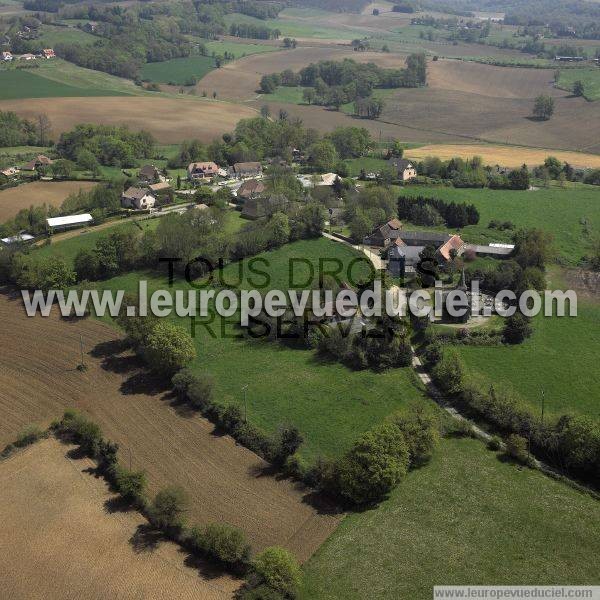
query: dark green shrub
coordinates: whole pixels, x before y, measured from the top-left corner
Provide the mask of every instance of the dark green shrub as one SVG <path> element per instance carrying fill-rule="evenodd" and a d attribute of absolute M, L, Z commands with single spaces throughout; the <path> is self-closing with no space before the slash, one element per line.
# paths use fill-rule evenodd
<path fill-rule="evenodd" d="M 337 474 L 340 492 L 344 497 L 358 505 L 381 501 L 398 484 L 407 471 L 409 460 L 409 452 L 403 435 L 400 429 L 391 423 L 386 423 L 362 435 L 352 448 L 344 456 L 337 465 Z"/>
<path fill-rule="evenodd" d="M 497 436 L 493 436 L 489 441 L 487 445 L 488 449 L 492 451 L 499 451 L 502 446 L 502 439 Z"/>
<path fill-rule="evenodd" d="M 431 458 L 433 451 L 439 440 L 439 432 L 437 424 L 433 414 L 428 413 L 421 407 L 413 407 L 408 413 L 395 416 L 392 420 L 393 424 L 400 429 L 404 437 L 409 454 L 410 466 L 412 467 L 426 463 Z"/>
<path fill-rule="evenodd" d="M 245 534 L 241 530 L 224 523 L 215 523 L 199 528 L 195 527 L 190 530 L 188 540 L 194 551 L 203 553 L 220 561 L 227 564 L 234 565 L 244 564 L 248 562 L 250 555 L 250 546 L 247 541 Z"/>
<path fill-rule="evenodd" d="M 132 471 L 120 466 L 115 467 L 114 479 L 115 487 L 125 501 L 132 504 L 144 503 L 147 482 L 146 472 L 142 471 Z"/>
<path fill-rule="evenodd" d="M 149 508 L 149 516 L 151 523 L 160 529 L 169 530 L 182 528 L 184 524 L 184 514 L 187 508 L 187 497 L 182 488 L 171 486 L 160 490 L 156 495 Z"/>
<path fill-rule="evenodd" d="M 506 440 L 506 455 L 521 463 L 525 464 L 529 461 L 528 443 L 525 438 L 516 434 L 510 434 Z"/>
<path fill-rule="evenodd" d="M 252 565 L 253 571 L 257 578 L 272 589 L 288 598 L 292 598 L 296 597 L 301 582 L 302 576 L 301 568 L 294 556 L 288 551 L 282 548 L 276 547 L 272 547 L 265 550 L 255 558 Z"/>

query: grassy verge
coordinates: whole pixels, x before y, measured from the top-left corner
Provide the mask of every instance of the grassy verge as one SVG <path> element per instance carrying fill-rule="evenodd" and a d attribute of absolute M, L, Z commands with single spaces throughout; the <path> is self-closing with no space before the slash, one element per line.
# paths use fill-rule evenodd
<path fill-rule="evenodd" d="M 596 534 L 600 525 L 597 501 L 535 471 L 500 462 L 493 453 L 485 451 L 480 443 L 471 439 L 443 440 L 441 447 L 428 466 L 410 473 L 388 500 L 376 509 L 348 516 L 305 566 L 305 583 L 302 598 L 310 600 L 408 598 L 415 600 L 430 600 L 434 585 L 497 584 L 597 584 L 600 567 L 600 539 Z"/>
<path fill-rule="evenodd" d="M 587 100 L 594 101 L 600 99 L 600 68 L 596 67 L 589 68 L 580 68 L 564 69 L 560 70 L 560 75 L 558 80 L 557 87 L 569 91 L 573 91 L 574 83 L 580 80 L 584 86 L 584 95 Z"/>

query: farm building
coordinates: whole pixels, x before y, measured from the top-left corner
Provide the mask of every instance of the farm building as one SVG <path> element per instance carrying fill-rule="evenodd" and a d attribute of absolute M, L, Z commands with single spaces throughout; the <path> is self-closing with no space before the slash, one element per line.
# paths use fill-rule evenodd
<path fill-rule="evenodd" d="M 28 171 L 33 171 L 41 167 L 52 165 L 53 164 L 53 160 L 44 155 L 39 155 L 21 167 L 21 170 Z"/>
<path fill-rule="evenodd" d="M 15 167 L 10 167 L 0 171 L 0 172 L 3 176 L 8 177 L 12 177 L 18 174 L 19 173 L 19 169 Z"/>
<path fill-rule="evenodd" d="M 93 218 L 90 214 L 86 214 L 72 215 L 60 217 L 50 218 L 47 219 L 47 225 L 51 233 L 58 231 L 77 227 L 90 224 L 93 222 Z"/>
<path fill-rule="evenodd" d="M 255 198 L 259 196 L 265 192 L 266 188 L 265 184 L 261 180 L 252 179 L 244 182 L 238 189 L 236 194 L 239 199 L 243 200 L 247 200 L 251 198 Z"/>
<path fill-rule="evenodd" d="M 143 182 L 152 183 L 159 181 L 160 174 L 158 169 L 153 165 L 144 165 L 140 170 L 138 174 L 138 179 Z"/>
<path fill-rule="evenodd" d="M 210 162 L 195 162 L 188 165 L 187 174 L 189 180 L 193 181 L 195 180 L 210 179 L 218 175 L 219 169 L 218 165 L 212 161 Z"/>
<path fill-rule="evenodd" d="M 405 159 L 399 158 L 390 158 L 388 161 L 389 166 L 393 168 L 396 172 L 399 179 L 403 181 L 406 181 L 417 176 L 417 172 L 415 166 L 409 161 Z"/>
<path fill-rule="evenodd" d="M 167 194 L 171 189 L 171 185 L 166 182 L 158 182 L 160 183 L 150 184 L 148 187 L 152 195 Z"/>
<path fill-rule="evenodd" d="M 124 208 L 131 208 L 139 210 L 143 210 L 153 208 L 156 202 L 156 198 L 146 189 L 137 187 L 130 187 L 122 193 L 121 204 Z"/>
<path fill-rule="evenodd" d="M 55 58 L 55 53 L 53 49 L 49 48 L 50 49 L 43 49 L 42 52 L 42 56 L 47 59 Z"/>
<path fill-rule="evenodd" d="M 4 61 L 8 62 L 13 60 L 13 56 L 12 56 L 11 52 L 5 51 L 3 51 L 1 55 L 2 61 Z"/>
<path fill-rule="evenodd" d="M 515 246 L 512 244 L 491 243 L 487 245 L 465 244 L 464 251 L 471 251 L 481 256 L 490 256 L 500 258 L 509 256 L 513 251 Z"/>
<path fill-rule="evenodd" d="M 13 236 L 0 239 L 0 242 L 5 245 L 9 245 L 17 243 L 24 243 L 32 241 L 36 238 L 30 234 L 26 233 L 20 233 Z"/>
<path fill-rule="evenodd" d="M 402 229 L 402 223 L 397 219 L 391 219 L 390 221 L 378 227 L 368 236 L 364 239 L 364 243 L 368 245 L 383 247 L 387 246 L 394 237 L 394 240 L 397 236 L 396 232 Z"/>
<path fill-rule="evenodd" d="M 262 173 L 262 166 L 260 162 L 243 162 L 239 163 L 236 163 L 229 168 L 228 173 L 230 177 L 239 179 L 246 178 L 250 178 L 259 177 Z"/>

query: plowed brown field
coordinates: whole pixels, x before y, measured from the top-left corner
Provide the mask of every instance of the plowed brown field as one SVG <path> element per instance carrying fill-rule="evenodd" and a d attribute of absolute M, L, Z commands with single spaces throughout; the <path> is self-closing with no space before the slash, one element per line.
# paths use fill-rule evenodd
<path fill-rule="evenodd" d="M 105 507 L 112 497 L 102 479 L 97 479 L 86 470 L 93 466 L 90 460 L 73 460 L 67 456 L 69 448 L 49 438 L 0 463 L 0 515 L 3 524 L 0 545 L 0 586 L 2 597 L 14 600 L 43 600 L 50 599 L 73 600 L 137 599 L 158 600 L 177 599 L 224 600 L 231 598 L 241 582 L 223 574 L 212 572 L 207 565 L 186 566 L 184 553 L 173 543 L 162 541 L 156 545 L 134 546 L 130 541 L 146 521 L 137 512 L 108 512 Z"/>
<path fill-rule="evenodd" d="M 83 181 L 49 182 L 37 181 L 0 191 L 0 223 L 5 221 L 15 216 L 20 210 L 34 206 L 40 206 L 44 204 L 51 206 L 59 206 L 71 193 L 76 193 L 80 190 L 87 191 L 97 184 Z"/>
<path fill-rule="evenodd" d="M 20 300 L 11 300 L 0 294 L 0 321 L 2 328 L 0 353 L 0 447 L 13 440 L 20 429 L 28 423 L 46 424 L 60 415 L 64 407 L 74 407 L 83 411 L 100 424 L 106 437 L 120 443 L 122 460 L 148 472 L 151 493 L 168 484 L 180 485 L 188 492 L 192 501 L 189 516 L 190 523 L 225 521 L 244 530 L 256 551 L 270 545 L 281 545 L 290 549 L 304 562 L 335 528 L 341 517 L 328 510 L 314 508 L 307 491 L 265 474 L 267 463 L 226 436 L 215 435 L 209 422 L 174 405 L 168 394 L 157 390 L 157 384 L 136 366 L 135 359 L 127 354 L 114 354 L 120 337 L 110 326 L 91 320 L 69 322 L 56 318 L 26 317 Z M 86 352 L 87 372 L 78 372 L 80 334 Z"/>
<path fill-rule="evenodd" d="M 228 131 L 233 130 L 239 119 L 256 116 L 255 112 L 247 107 L 209 100 L 185 98 L 121 96 L 123 97 L 81 98 L 43 98 L 9 101 L 0 101 L 0 111 L 14 111 L 22 117 L 33 118 L 42 113 L 48 116 L 52 124 L 52 131 L 55 136 L 71 129 L 77 124 L 82 122 L 98 124 L 126 125 L 133 130 L 146 130 L 152 133 L 160 143 L 168 144 L 180 142 L 185 139 L 195 138 L 208 142 Z"/>

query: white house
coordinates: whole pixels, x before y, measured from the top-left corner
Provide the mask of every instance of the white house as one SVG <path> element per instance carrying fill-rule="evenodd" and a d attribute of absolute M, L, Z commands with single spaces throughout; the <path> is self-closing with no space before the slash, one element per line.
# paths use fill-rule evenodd
<path fill-rule="evenodd" d="M 388 164 L 396 170 L 399 179 L 406 181 L 413 178 L 417 176 L 417 172 L 416 168 L 413 163 L 406 159 L 398 158 L 393 158 L 389 159 Z"/>
<path fill-rule="evenodd" d="M 125 208 L 131 208 L 139 210 L 143 210 L 153 208 L 156 203 L 156 199 L 147 189 L 134 187 L 131 187 L 122 193 L 121 205 Z"/>
<path fill-rule="evenodd" d="M 5 51 L 3 51 L 1 55 L 2 61 L 12 61 L 13 59 L 11 52 Z"/>

